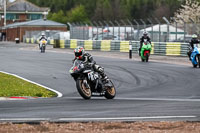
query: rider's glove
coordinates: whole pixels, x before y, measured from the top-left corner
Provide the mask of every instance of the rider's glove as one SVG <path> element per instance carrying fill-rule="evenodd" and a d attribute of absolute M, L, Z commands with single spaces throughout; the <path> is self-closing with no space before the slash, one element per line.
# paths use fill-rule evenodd
<path fill-rule="evenodd" d="M 89 63 L 87 64 L 91 67 L 93 67 L 94 63 Z"/>

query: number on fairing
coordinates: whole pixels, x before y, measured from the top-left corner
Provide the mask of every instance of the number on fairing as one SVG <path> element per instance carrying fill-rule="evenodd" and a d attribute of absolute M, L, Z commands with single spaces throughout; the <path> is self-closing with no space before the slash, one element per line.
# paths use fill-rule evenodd
<path fill-rule="evenodd" d="M 92 81 L 96 80 L 97 78 L 98 80 L 98 75 L 93 72 L 89 72 L 91 73 L 88 73 L 88 79 Z"/>

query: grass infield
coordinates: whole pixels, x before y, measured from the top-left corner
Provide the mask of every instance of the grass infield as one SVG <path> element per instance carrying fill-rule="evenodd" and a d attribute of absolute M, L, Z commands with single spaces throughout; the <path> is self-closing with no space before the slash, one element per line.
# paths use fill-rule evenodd
<path fill-rule="evenodd" d="M 17 77 L 6 74 L 0 72 L 0 97 L 6 97 L 19 96 L 42 97 L 53 97 L 57 96 L 57 94 L 44 88 L 34 84 L 28 82 L 18 78 Z"/>

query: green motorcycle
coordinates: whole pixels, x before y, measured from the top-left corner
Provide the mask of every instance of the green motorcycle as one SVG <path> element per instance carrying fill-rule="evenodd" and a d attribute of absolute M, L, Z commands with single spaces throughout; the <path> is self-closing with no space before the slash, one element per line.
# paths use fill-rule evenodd
<path fill-rule="evenodd" d="M 141 57 L 141 61 L 144 62 L 146 61 L 147 63 L 149 60 L 149 58 L 152 48 L 151 44 L 146 40 L 144 40 L 143 45 L 141 49 L 141 54 L 140 52 Z"/>

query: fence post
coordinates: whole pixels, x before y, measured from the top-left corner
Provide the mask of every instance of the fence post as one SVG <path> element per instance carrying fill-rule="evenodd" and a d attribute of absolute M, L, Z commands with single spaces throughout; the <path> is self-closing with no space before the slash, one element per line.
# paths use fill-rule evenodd
<path fill-rule="evenodd" d="M 147 20 L 151 23 L 151 30 L 152 28 L 151 32 L 151 37 L 153 42 L 153 24 L 152 20 L 148 18 Z"/>
<path fill-rule="evenodd" d="M 68 23 L 70 30 L 70 38 L 71 40 L 71 35 L 73 35 L 73 28 L 72 23 L 71 25 L 68 21 L 67 25 Z"/>
<path fill-rule="evenodd" d="M 181 19 L 184 24 L 184 43 L 185 41 L 186 34 L 185 36 L 186 28 L 186 22 L 181 18 L 180 17 L 180 21 Z"/>
<path fill-rule="evenodd" d="M 126 24 L 122 19 L 121 21 L 124 26 L 125 26 L 124 33 L 124 40 L 126 40 L 125 36 L 126 38 Z"/>
<path fill-rule="evenodd" d="M 140 19 L 140 21 L 143 23 L 144 27 L 144 31 L 146 28 L 146 23 L 142 20 L 144 19 Z"/>
<path fill-rule="evenodd" d="M 113 35 L 115 35 L 114 28 L 114 23 L 113 25 L 112 21 L 109 21 L 109 22 L 113 27 Z"/>
<path fill-rule="evenodd" d="M 91 21 L 92 31 L 92 37 L 91 35 L 92 39 L 93 41 L 93 38 L 94 30 L 93 32 L 94 25 Z M 89 32 L 90 34 L 90 31 Z"/>
<path fill-rule="evenodd" d="M 156 18 L 154 18 L 157 22 L 159 25 L 159 42 L 161 42 L 161 32 L 160 21 Z"/>
<path fill-rule="evenodd" d="M 175 28 L 176 32 L 175 30 L 176 34 L 175 40 L 177 40 L 177 36 L 178 32 L 177 34 L 178 30 L 177 23 L 175 19 L 173 18 L 175 17 L 171 17 L 171 19 L 174 23 L 175 21 L 176 30 Z"/>
<path fill-rule="evenodd" d="M 132 38 L 133 34 L 133 30 L 132 29 L 133 25 L 129 19 L 127 19 L 127 20 L 131 27 L 131 39 L 130 40 L 134 39 Z"/>
<path fill-rule="evenodd" d="M 96 32 L 97 39 L 96 40 L 100 39 L 98 37 L 98 25 L 96 21 L 92 22 L 96 25 L 97 29 L 97 34 Z"/>
<path fill-rule="evenodd" d="M 119 39 L 117 40 L 120 40 L 120 36 L 121 38 L 120 33 L 120 23 L 119 25 L 118 21 L 115 20 L 115 22 L 118 26 L 118 33 Z"/>
<path fill-rule="evenodd" d="M 80 22 L 80 31 L 83 31 L 79 33 L 82 34 L 81 40 L 84 40 L 85 35 L 85 31 L 84 30 L 85 26 L 84 23 Z"/>
<path fill-rule="evenodd" d="M 170 33 L 169 28 L 170 23 L 166 17 L 163 17 L 163 19 L 167 24 L 167 37 L 166 41 L 169 41 L 169 33 L 170 35 L 169 31 Z"/>
<path fill-rule="evenodd" d="M 133 21 L 137 24 L 137 28 L 138 32 L 137 33 L 137 40 L 139 40 L 140 29 L 139 24 L 135 19 Z"/>
<path fill-rule="evenodd" d="M 107 27 L 108 28 L 107 37 L 109 34 L 109 25 L 106 21 L 102 21 L 105 23 L 106 27 L 105 28 Z"/>
<path fill-rule="evenodd" d="M 80 29 L 80 25 L 77 21 L 76 23 L 76 29 L 78 26 L 78 34 L 76 35 L 79 35 L 75 37 L 78 39 L 80 39 L 80 31 L 81 33 Z"/>
<path fill-rule="evenodd" d="M 86 29 L 86 31 L 84 28 L 84 32 L 86 32 L 86 35 L 84 36 L 84 40 L 88 40 L 89 38 L 89 27 L 87 23 L 85 23 Z"/>
<path fill-rule="evenodd" d="M 102 41 L 104 37 L 104 34 L 103 30 L 104 26 L 102 22 L 100 20 L 99 23 L 102 28 Z"/>

